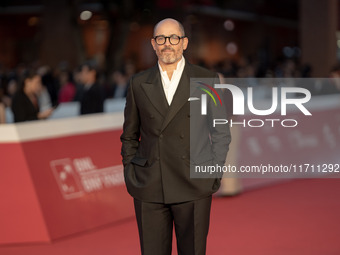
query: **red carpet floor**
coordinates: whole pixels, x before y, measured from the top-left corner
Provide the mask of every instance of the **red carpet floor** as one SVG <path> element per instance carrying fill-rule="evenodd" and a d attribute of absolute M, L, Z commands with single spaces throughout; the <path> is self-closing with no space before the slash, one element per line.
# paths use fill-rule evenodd
<path fill-rule="evenodd" d="M 228 198 L 214 198 L 211 217 L 211 226 L 208 241 L 207 255 L 340 255 L 340 179 L 312 179 L 293 181 L 246 192 L 236 197 Z M 136 221 L 132 219 L 85 233 L 55 241 L 53 244 L 37 244 L 0 247 L 0 255 L 139 255 L 139 247 Z"/>

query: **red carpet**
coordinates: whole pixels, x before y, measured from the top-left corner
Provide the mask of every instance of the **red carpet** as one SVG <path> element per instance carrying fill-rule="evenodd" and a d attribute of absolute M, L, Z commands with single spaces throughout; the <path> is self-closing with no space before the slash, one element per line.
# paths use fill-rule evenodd
<path fill-rule="evenodd" d="M 340 255 L 340 180 L 336 179 L 300 180 L 278 184 L 273 186 L 246 192 L 239 196 L 231 198 L 214 198 L 211 217 L 211 226 L 208 241 L 207 255 Z M 139 247 L 136 221 L 132 219 L 124 222 L 56 241 L 52 244 L 37 244 L 0 247 L 0 255 L 112 255 L 139 255 Z"/>

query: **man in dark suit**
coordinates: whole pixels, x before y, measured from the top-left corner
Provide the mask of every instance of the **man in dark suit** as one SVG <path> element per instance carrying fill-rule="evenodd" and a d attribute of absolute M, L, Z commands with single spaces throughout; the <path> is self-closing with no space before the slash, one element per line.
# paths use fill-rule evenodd
<path fill-rule="evenodd" d="M 172 246 L 172 231 L 174 223 L 176 235 L 178 255 L 198 255 L 205 254 L 210 215 L 211 201 L 211 196 L 220 186 L 220 175 L 213 178 L 190 178 L 190 168 L 193 161 L 195 165 L 224 164 L 230 141 L 229 127 L 225 125 L 218 125 L 214 129 L 210 118 L 203 116 L 197 116 L 194 127 L 190 128 L 191 120 L 195 111 L 190 112 L 190 104 L 198 101 L 190 101 L 190 78 L 209 78 L 217 80 L 217 75 L 203 68 L 191 64 L 184 59 L 183 52 L 187 47 L 189 38 L 185 37 L 183 26 L 177 21 L 172 19 L 164 19 L 156 25 L 151 43 L 158 57 L 158 64 L 154 67 L 136 75 L 131 78 L 126 101 L 124 126 L 121 138 L 125 181 L 128 191 L 134 198 L 135 211 L 139 232 L 142 255 L 170 255 Z M 220 107 L 219 117 L 224 114 L 224 107 Z M 208 103 L 209 112 L 212 104 Z M 189 143 L 195 139 L 194 145 Z"/>
<path fill-rule="evenodd" d="M 103 112 L 104 97 L 101 89 L 99 85 L 96 81 L 97 72 L 93 64 L 89 63 L 86 63 L 81 66 L 80 75 L 81 81 L 84 87 L 82 90 L 82 94 L 80 100 L 80 115 L 95 113 L 99 113 Z"/>

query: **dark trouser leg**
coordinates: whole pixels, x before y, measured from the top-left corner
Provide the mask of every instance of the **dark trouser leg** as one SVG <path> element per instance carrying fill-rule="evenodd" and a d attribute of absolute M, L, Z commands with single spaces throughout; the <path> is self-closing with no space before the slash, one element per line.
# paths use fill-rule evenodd
<path fill-rule="evenodd" d="M 134 199 L 135 211 L 138 227 L 139 232 L 142 255 L 171 255 L 172 243 L 172 237 L 173 219 L 170 208 L 168 205 L 156 203 L 149 203 Z"/>
<path fill-rule="evenodd" d="M 210 213 L 212 197 L 210 195 L 209 197 L 193 201 L 177 204 L 171 205 L 171 208 L 174 219 L 177 242 L 178 255 L 206 255 L 206 241 L 209 229 Z"/>

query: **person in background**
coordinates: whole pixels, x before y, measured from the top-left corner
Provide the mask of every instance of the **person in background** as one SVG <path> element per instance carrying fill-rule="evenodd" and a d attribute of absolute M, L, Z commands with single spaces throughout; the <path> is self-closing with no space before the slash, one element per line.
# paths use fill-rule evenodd
<path fill-rule="evenodd" d="M 3 91 L 1 87 L 0 90 L 0 124 L 6 123 L 6 116 L 5 105 L 2 101 L 3 95 Z"/>
<path fill-rule="evenodd" d="M 80 102 L 84 92 L 84 87 L 82 83 L 81 74 L 81 66 L 78 66 L 73 72 L 73 80 L 75 85 L 76 91 L 74 96 L 73 101 L 78 102 Z"/>
<path fill-rule="evenodd" d="M 39 66 L 38 73 L 41 77 L 41 84 L 43 85 L 42 92 L 42 97 L 45 96 L 45 99 L 49 98 L 48 103 L 52 106 L 56 106 L 58 103 L 58 93 L 59 87 L 53 71 L 49 66 L 45 65 L 40 67 Z M 46 96 L 46 92 L 48 92 L 48 97 Z M 47 103 L 47 101 L 46 101 L 42 103 Z"/>
<path fill-rule="evenodd" d="M 100 87 L 96 82 L 97 71 L 92 63 L 86 63 L 81 66 L 80 73 L 80 79 L 84 87 L 84 91 L 83 92 L 80 100 L 81 106 L 80 113 L 81 115 L 95 113 L 99 113 L 103 112 L 104 108 L 104 99 L 102 91 Z"/>
<path fill-rule="evenodd" d="M 133 60 L 128 60 L 125 64 L 123 69 L 124 71 L 124 75 L 126 76 L 127 80 L 131 80 L 130 79 L 136 72 L 136 67 Z"/>
<path fill-rule="evenodd" d="M 11 77 L 8 81 L 6 90 L 2 99 L 6 107 L 11 107 L 12 100 L 14 96 L 18 89 L 18 85 L 17 78 L 15 77 Z"/>
<path fill-rule="evenodd" d="M 14 117 L 14 122 L 19 122 L 35 120 L 48 118 L 53 112 L 53 108 L 50 108 L 43 111 L 40 111 L 38 96 L 41 91 L 42 84 L 41 83 L 41 77 L 36 71 L 28 70 L 24 75 L 21 84 L 21 86 L 13 97 L 12 106 L 11 106 Z"/>
<path fill-rule="evenodd" d="M 121 70 L 117 70 L 112 74 L 113 86 L 113 98 L 122 98 L 126 97 L 127 92 L 128 82 L 126 74 L 124 70 L 123 69 Z"/>
<path fill-rule="evenodd" d="M 76 88 L 73 82 L 72 75 L 72 73 L 68 71 L 62 71 L 59 75 L 59 80 L 61 88 L 60 89 L 58 98 L 58 102 L 61 103 L 65 102 L 69 102 L 73 101 L 74 98 L 76 93 Z"/>
<path fill-rule="evenodd" d="M 46 81 L 46 75 L 48 76 L 50 71 L 48 66 L 43 66 L 39 68 L 38 68 L 37 72 L 38 74 L 41 78 L 41 86 L 38 92 L 37 92 L 39 108 L 40 108 L 40 111 L 44 111 L 49 109 L 53 106 L 57 105 L 55 99 L 52 103 L 52 95 L 49 91 L 49 89 L 48 78 Z M 51 82 L 52 80 L 51 84 L 55 84 L 53 77 L 52 76 Z"/>

